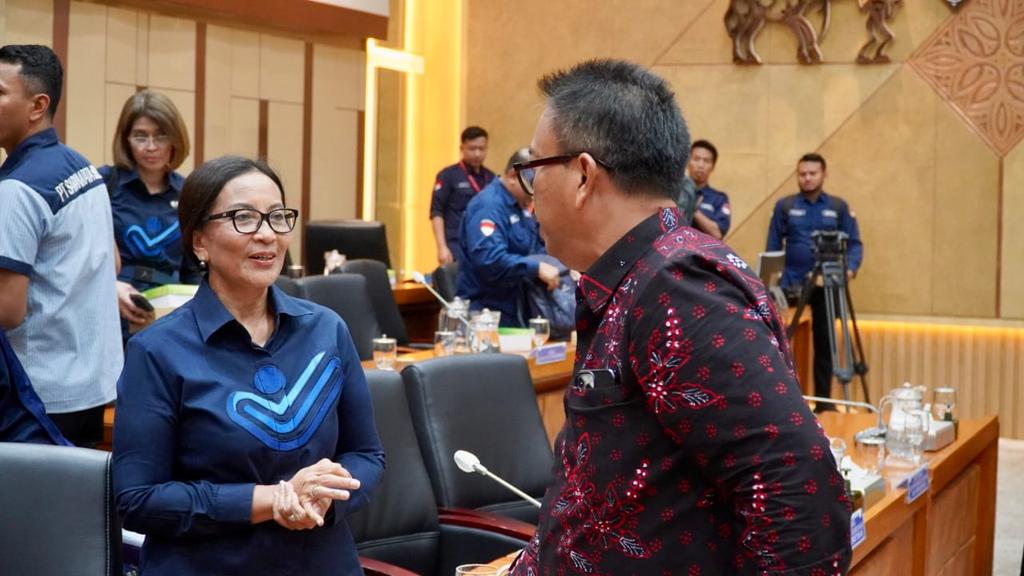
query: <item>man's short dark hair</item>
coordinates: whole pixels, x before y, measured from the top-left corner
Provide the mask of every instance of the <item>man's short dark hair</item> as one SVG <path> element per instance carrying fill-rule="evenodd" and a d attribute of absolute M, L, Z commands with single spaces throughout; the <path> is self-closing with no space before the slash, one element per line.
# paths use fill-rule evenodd
<path fill-rule="evenodd" d="M 23 79 L 26 88 L 33 96 L 44 92 L 49 98 L 48 116 L 52 119 L 56 113 L 61 96 L 63 77 L 63 69 L 60 61 L 55 54 L 49 47 L 41 45 L 7 45 L 0 48 L 0 62 L 21 66 L 20 75 Z"/>
<path fill-rule="evenodd" d="M 478 126 L 468 126 L 461 134 L 461 144 L 481 137 L 488 138 L 488 134 L 486 130 Z"/>
<path fill-rule="evenodd" d="M 827 169 L 827 166 L 825 158 L 819 154 L 815 153 L 807 153 L 802 156 L 797 164 L 807 162 L 816 163 L 820 164 L 823 171 Z"/>
<path fill-rule="evenodd" d="M 717 164 L 718 152 L 716 147 L 712 143 L 704 139 L 700 139 L 692 143 L 691 150 L 699 148 L 705 149 L 711 154 L 712 158 L 713 165 Z"/>
<path fill-rule="evenodd" d="M 672 91 L 663 79 L 636 64 L 619 60 L 600 59 L 583 62 L 571 68 L 546 75 L 539 82 L 539 87 L 553 113 L 552 127 L 562 153 L 569 154 L 587 152 L 608 166 L 613 182 L 625 192 L 652 195 L 675 199 L 682 190 L 690 145 L 689 133 Z"/>

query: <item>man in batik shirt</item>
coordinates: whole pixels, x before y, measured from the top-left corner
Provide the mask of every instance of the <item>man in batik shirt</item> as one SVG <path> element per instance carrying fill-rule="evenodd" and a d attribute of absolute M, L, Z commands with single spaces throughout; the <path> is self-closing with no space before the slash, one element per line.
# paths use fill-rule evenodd
<path fill-rule="evenodd" d="M 715 575 L 734 574 L 831 576 L 846 573 L 850 559 L 848 499 L 822 429 L 801 398 L 782 325 L 762 284 L 742 260 L 721 242 L 681 224 L 674 203 L 687 161 L 689 136 L 673 95 L 663 80 L 631 63 L 593 60 L 543 78 L 539 84 L 548 101 L 532 139 L 531 161 L 518 165 L 524 188 L 535 196 L 535 213 L 550 253 L 574 269 L 586 271 L 579 282 L 577 314 L 578 343 L 574 378 L 566 393 L 566 424 L 556 441 L 557 472 L 542 509 L 538 531 L 513 568 L 514 575 Z"/>

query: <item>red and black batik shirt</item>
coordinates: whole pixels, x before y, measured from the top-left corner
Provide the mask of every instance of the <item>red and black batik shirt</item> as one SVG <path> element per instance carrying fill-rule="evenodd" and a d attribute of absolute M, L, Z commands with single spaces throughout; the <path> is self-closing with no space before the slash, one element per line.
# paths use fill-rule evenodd
<path fill-rule="evenodd" d="M 850 560 L 849 529 L 850 507 L 824 432 L 803 401 L 786 342 L 784 328 L 761 283 L 728 246 L 679 223 L 679 211 L 665 208 L 634 228 L 605 253 L 579 281 L 577 314 L 578 344 L 574 378 L 564 397 L 567 421 L 556 442 L 556 470 L 536 535 L 514 566 L 513 575 L 666 575 L 781 574 L 830 576 L 845 573 Z"/>

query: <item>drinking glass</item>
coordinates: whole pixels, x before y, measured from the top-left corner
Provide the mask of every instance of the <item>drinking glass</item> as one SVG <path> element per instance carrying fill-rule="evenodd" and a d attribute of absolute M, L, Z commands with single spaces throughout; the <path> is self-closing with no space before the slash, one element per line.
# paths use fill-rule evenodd
<path fill-rule="evenodd" d="M 957 392 L 955 388 L 949 387 L 938 387 L 933 390 L 932 409 L 936 421 L 956 421 L 955 411 L 957 400 Z"/>
<path fill-rule="evenodd" d="M 373 339 L 373 357 L 376 368 L 382 370 L 394 370 L 397 356 L 397 343 L 396 339 L 385 336 Z"/>
<path fill-rule="evenodd" d="M 842 461 L 846 454 L 847 448 L 846 442 L 842 438 L 834 437 L 829 439 L 829 446 L 836 463 L 838 469 L 842 469 Z"/>
<path fill-rule="evenodd" d="M 925 441 L 928 434 L 930 414 L 923 410 L 907 412 L 904 424 L 904 430 L 905 438 L 910 450 L 912 460 L 915 466 L 920 464 L 923 456 Z"/>
<path fill-rule="evenodd" d="M 434 354 L 438 357 L 450 356 L 455 353 L 456 343 L 456 332 L 445 330 L 437 330 L 434 336 Z"/>
<path fill-rule="evenodd" d="M 880 474 L 885 462 L 885 435 L 879 429 L 870 429 L 859 432 L 855 435 L 854 460 L 857 465 L 866 471 L 873 474 Z"/>
<path fill-rule="evenodd" d="M 485 564 L 464 564 L 456 567 L 456 576 L 498 576 L 498 568 Z"/>
<path fill-rule="evenodd" d="M 532 331 L 532 339 L 535 348 L 539 348 L 545 344 L 549 338 L 550 334 L 550 323 L 546 318 L 540 317 L 529 319 L 529 327 Z"/>

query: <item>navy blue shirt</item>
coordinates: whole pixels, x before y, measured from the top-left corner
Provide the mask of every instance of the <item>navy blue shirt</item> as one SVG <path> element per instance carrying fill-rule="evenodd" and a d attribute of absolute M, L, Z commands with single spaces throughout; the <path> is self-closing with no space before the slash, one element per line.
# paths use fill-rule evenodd
<path fill-rule="evenodd" d="M 450 246 L 459 244 L 462 218 L 468 204 L 473 197 L 494 180 L 495 174 L 485 167 L 476 172 L 462 162 L 443 168 L 437 175 L 432 195 L 430 213 L 431 218 L 439 215 L 443 218 L 446 243 Z"/>
<path fill-rule="evenodd" d="M 273 286 L 268 297 L 276 316 L 276 330 L 263 347 L 255 345 L 204 280 L 193 299 L 128 341 L 124 371 L 119 382 L 114 438 L 114 488 L 125 528 L 146 534 L 139 567 L 146 576 L 197 574 L 349 575 L 361 572 L 345 514 L 364 506 L 384 470 L 384 453 L 376 430 L 366 381 L 347 326 L 335 313 L 315 304 L 289 297 Z M 323 458 L 337 461 L 362 483 L 348 502 L 336 502 L 324 527 L 291 532 L 272 521 L 250 524 L 254 484 L 272 485 Z"/>
<path fill-rule="evenodd" d="M 177 207 L 185 177 L 175 171 L 168 174 L 167 189 L 157 194 L 150 194 L 136 170 L 115 169 L 111 166 L 104 166 L 99 170 L 105 181 L 110 182 L 109 189 L 115 238 L 121 256 L 122 268 L 119 279 L 132 284 L 136 289 L 143 290 L 167 283 L 199 283 L 198 270 L 182 261 L 184 250 L 179 223 Z M 138 267 L 144 267 L 157 271 L 165 277 L 146 280 L 136 273 Z"/>
<path fill-rule="evenodd" d="M 539 262 L 527 257 L 532 254 L 542 254 L 546 252 L 539 235 L 538 224 L 531 214 L 520 206 L 503 184 L 500 178 L 496 178 L 469 203 L 463 220 L 461 244 L 466 260 L 459 265 L 457 281 L 457 295 L 471 300 L 471 308 L 475 310 L 486 308 L 502 311 L 501 324 L 505 326 L 518 325 L 516 312 L 522 294 L 521 283 L 537 279 Z"/>
<path fill-rule="evenodd" d="M 785 268 L 781 282 L 782 286 L 799 285 L 803 283 L 808 273 L 812 271 L 815 261 L 811 234 L 816 231 L 839 231 L 847 233 L 847 264 L 850 271 L 858 271 L 863 258 L 863 248 L 856 219 L 843 199 L 831 196 L 822 191 L 813 203 L 802 193 L 779 200 L 775 205 L 768 235 L 767 250 L 774 251 L 785 249 Z"/>
<path fill-rule="evenodd" d="M 47 415 L 42 401 L 32 388 L 28 377 L 16 356 L 3 330 L 0 328 L 0 442 L 20 442 L 42 444 L 71 445 Z"/>
<path fill-rule="evenodd" d="M 698 209 L 706 216 L 715 222 L 718 226 L 723 238 L 727 233 L 731 224 L 731 208 L 727 194 L 713 188 L 709 185 L 706 185 L 697 191 L 698 201 Z"/>

